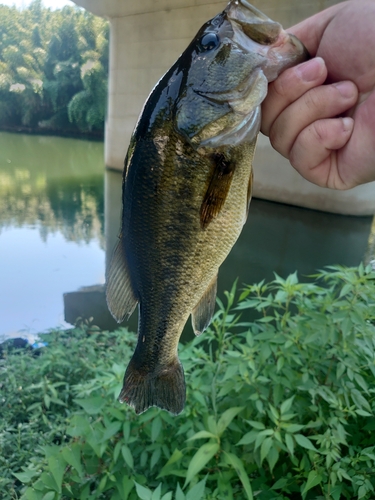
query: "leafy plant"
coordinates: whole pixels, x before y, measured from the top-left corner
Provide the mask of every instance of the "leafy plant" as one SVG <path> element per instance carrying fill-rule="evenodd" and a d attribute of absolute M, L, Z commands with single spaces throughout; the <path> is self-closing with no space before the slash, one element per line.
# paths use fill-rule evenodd
<path fill-rule="evenodd" d="M 0 375 L 5 389 L 6 412 L 0 425 L 2 442 L 8 442 L 8 450 L 20 440 L 33 437 L 34 447 L 17 461 L 18 453 L 14 453 L 12 465 L 13 497 L 31 500 L 99 498 L 113 500 L 226 499 L 295 500 L 374 498 L 375 477 L 374 398 L 375 352 L 375 273 L 369 268 L 347 269 L 336 266 L 320 272 L 313 283 L 300 283 L 295 273 L 285 280 L 278 276 L 271 282 L 246 287 L 236 302 L 236 287 L 226 294 L 225 304 L 219 300 L 219 309 L 208 332 L 179 349 L 186 374 L 187 402 L 184 412 L 176 418 L 154 407 L 140 416 L 116 402 L 125 368 L 134 347 L 134 336 L 123 330 L 110 334 L 82 327 L 68 334 L 49 333 L 48 344 L 37 359 L 29 355 L 5 357 Z M 37 427 L 28 427 L 33 420 L 43 429 L 43 417 L 50 423 L 50 435 L 46 439 L 37 434 Z M 257 317 L 251 322 L 241 321 L 240 313 L 250 309 Z M 23 376 L 22 397 L 13 395 Z M 20 364 L 27 361 L 29 383 Z M 12 433 L 6 430 L 12 420 L 14 429 Z M 12 476 L 1 474 L 10 485 Z"/>

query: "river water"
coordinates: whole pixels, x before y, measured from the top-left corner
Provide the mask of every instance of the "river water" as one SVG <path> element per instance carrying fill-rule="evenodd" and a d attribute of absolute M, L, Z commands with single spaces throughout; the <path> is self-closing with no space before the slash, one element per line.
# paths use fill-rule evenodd
<path fill-rule="evenodd" d="M 0 335 L 4 338 L 17 336 L 32 339 L 39 333 L 55 327 L 68 327 L 75 317 L 91 318 L 103 328 L 113 328 L 115 324 L 106 310 L 102 286 L 105 279 L 105 268 L 118 232 L 121 207 L 121 174 L 103 169 L 103 143 L 73 139 L 5 133 L 0 134 Z M 240 238 L 219 272 L 219 297 L 238 278 L 239 285 L 273 278 L 273 271 L 284 277 L 297 269 L 300 278 L 330 264 L 357 265 L 365 256 L 373 218 L 340 216 L 259 200 L 252 200 L 248 221 Z M 136 315 L 130 320 L 130 328 L 136 329 Z"/>
<path fill-rule="evenodd" d="M 62 138 L 0 133 L 0 335 L 30 337 L 51 327 L 68 326 L 64 319 L 63 293 L 75 290 L 84 284 L 103 283 L 105 260 L 103 182 L 103 143 Z"/>

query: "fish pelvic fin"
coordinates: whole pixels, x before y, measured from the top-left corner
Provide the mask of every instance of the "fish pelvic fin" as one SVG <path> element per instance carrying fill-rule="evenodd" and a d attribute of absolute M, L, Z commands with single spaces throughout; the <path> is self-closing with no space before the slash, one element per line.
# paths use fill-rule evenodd
<path fill-rule="evenodd" d="M 200 335 L 209 325 L 211 321 L 215 309 L 215 305 L 217 290 L 217 273 L 212 280 L 198 303 L 195 307 L 192 312 L 192 324 L 195 335 Z"/>
<path fill-rule="evenodd" d="M 123 387 L 118 398 L 120 402 L 124 402 L 133 407 L 136 413 L 140 414 L 144 412 L 149 408 L 153 406 L 166 410 L 175 415 L 181 413 L 185 405 L 186 391 L 183 368 L 176 355 L 176 359 L 168 365 L 160 366 L 152 372 L 145 373 L 144 370 L 137 369 L 132 358 L 125 374 Z"/>
<path fill-rule="evenodd" d="M 106 297 L 109 310 L 118 323 L 130 317 L 138 302 L 133 289 L 124 252 L 121 238 L 120 238 L 115 248 L 111 262 L 106 275 Z"/>

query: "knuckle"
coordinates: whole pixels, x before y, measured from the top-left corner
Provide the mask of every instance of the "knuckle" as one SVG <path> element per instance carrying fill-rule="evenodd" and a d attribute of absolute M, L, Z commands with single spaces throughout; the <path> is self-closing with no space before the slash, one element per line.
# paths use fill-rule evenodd
<path fill-rule="evenodd" d="M 290 149 L 288 159 L 290 163 L 294 168 L 298 169 L 300 165 L 301 161 L 301 156 L 302 158 L 302 163 L 304 158 L 306 158 L 306 147 L 304 141 L 304 134 L 302 131 L 296 138 Z"/>
<path fill-rule="evenodd" d="M 288 89 L 291 87 L 285 83 L 287 83 L 286 81 L 285 72 L 284 72 L 273 82 L 269 85 L 272 85 L 272 90 L 276 95 L 279 98 L 285 98 L 288 94 Z"/>
<path fill-rule="evenodd" d="M 322 106 L 322 100 L 318 89 L 314 88 L 309 91 L 305 94 L 305 103 L 306 107 L 310 110 L 314 110 L 314 111 L 318 109 Z"/>
<path fill-rule="evenodd" d="M 288 158 L 291 165 L 296 169 L 298 169 L 299 163 L 299 157 L 297 153 L 296 152 L 296 148 L 292 148 L 289 155 L 289 158 Z"/>
<path fill-rule="evenodd" d="M 306 152 L 304 148 L 303 149 L 303 145 L 301 149 L 301 143 L 300 138 L 297 138 L 290 150 L 288 158 L 290 164 L 298 171 L 302 170 L 306 165 Z"/>
<path fill-rule="evenodd" d="M 324 144 L 325 141 L 327 137 L 327 127 L 324 120 L 320 120 L 315 122 L 311 125 L 312 132 L 314 136 L 316 141 L 320 144 Z"/>
<path fill-rule="evenodd" d="M 289 147 L 287 139 L 283 132 L 284 128 L 280 122 L 275 126 L 271 127 L 269 134 L 269 139 L 271 144 L 274 149 L 280 153 L 283 157 L 288 157 L 289 151 Z"/>
<path fill-rule="evenodd" d="M 278 151 L 280 150 L 280 147 L 282 143 L 282 135 L 276 126 L 274 126 L 270 128 L 269 133 L 269 139 L 272 146 Z"/>

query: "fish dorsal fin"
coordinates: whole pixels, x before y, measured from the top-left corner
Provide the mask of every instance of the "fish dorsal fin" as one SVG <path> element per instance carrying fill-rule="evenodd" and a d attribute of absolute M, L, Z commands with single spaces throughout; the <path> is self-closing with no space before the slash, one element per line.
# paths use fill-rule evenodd
<path fill-rule="evenodd" d="M 125 319 L 129 318 L 134 310 L 138 302 L 132 286 L 127 264 L 126 261 L 121 238 L 120 239 L 115 248 L 111 262 L 106 277 L 106 295 L 108 307 L 111 313 L 118 323 L 122 322 Z"/>
<path fill-rule="evenodd" d="M 200 213 L 201 226 L 204 230 L 208 225 L 220 212 L 224 204 L 229 191 L 235 167 L 235 163 L 226 157 L 225 154 L 220 152 L 221 153 L 214 153 L 210 156 L 213 163 L 213 169 L 211 173 L 207 189 L 202 202 Z"/>
<path fill-rule="evenodd" d="M 217 290 L 217 273 L 206 290 L 198 303 L 195 307 L 192 312 L 192 324 L 195 335 L 200 335 L 209 325 L 211 321 L 214 311 L 215 307 L 216 296 Z"/>

